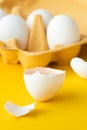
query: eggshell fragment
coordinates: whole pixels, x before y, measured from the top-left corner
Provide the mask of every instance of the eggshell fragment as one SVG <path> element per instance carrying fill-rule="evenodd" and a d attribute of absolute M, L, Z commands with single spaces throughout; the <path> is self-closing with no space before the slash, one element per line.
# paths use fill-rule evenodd
<path fill-rule="evenodd" d="M 35 15 L 41 15 L 43 19 L 46 29 L 48 25 L 48 24 L 52 18 L 53 17 L 51 13 L 44 9 L 36 9 L 38 10 L 33 10 L 35 11 L 31 12 L 32 13 L 28 15 L 30 16 L 27 17 L 27 23 L 30 29 L 32 26 L 32 25 Z"/>
<path fill-rule="evenodd" d="M 79 76 L 83 78 L 87 79 L 87 62 L 80 58 L 76 57 L 72 59 L 70 63 L 71 66 L 75 73 Z"/>
<path fill-rule="evenodd" d="M 28 38 L 29 29 L 28 28 L 26 23 L 21 17 L 14 14 L 10 14 L 6 16 L 0 21 L 0 40 L 6 43 L 8 40 L 13 38 L 17 39 L 19 43 L 19 47 L 24 50 L 25 49 L 26 49 Z"/>
<path fill-rule="evenodd" d="M 42 68 L 38 67 L 36 68 L 35 68 L 27 70 L 24 71 L 24 81 L 27 89 L 29 93 L 33 98 L 37 100 L 42 101 L 48 100 L 55 96 L 55 95 L 60 87 L 61 87 L 64 81 L 65 75 L 65 71 L 58 70 L 47 68 Z"/>
<path fill-rule="evenodd" d="M 30 104 L 26 106 L 19 106 L 10 102 L 9 100 L 7 103 L 6 101 L 6 104 L 4 106 L 5 110 L 9 113 L 13 115 L 13 116 L 20 117 L 29 113 L 33 110 L 35 109 L 35 107 L 36 103 Z"/>
<path fill-rule="evenodd" d="M 80 39 L 80 33 L 79 28 L 75 21 L 69 16 L 65 15 L 60 15 L 56 16 L 52 19 L 48 25 L 47 32 L 47 38 L 48 44 L 50 49 L 52 49 L 61 45 L 71 44 L 79 41 Z"/>

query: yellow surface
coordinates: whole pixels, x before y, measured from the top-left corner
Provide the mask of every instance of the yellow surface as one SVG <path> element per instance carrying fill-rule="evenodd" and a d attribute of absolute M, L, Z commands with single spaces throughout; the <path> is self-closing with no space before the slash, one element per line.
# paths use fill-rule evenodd
<path fill-rule="evenodd" d="M 67 71 L 66 76 L 65 82 L 60 90 L 54 98 L 48 102 L 38 102 L 34 111 L 29 114 L 25 116 L 20 118 L 16 118 L 10 115 L 5 111 L 3 106 L 7 100 L 10 100 L 15 103 L 21 105 L 25 105 L 34 101 L 29 95 L 26 90 L 23 79 L 23 69 L 20 64 L 7 64 L 3 63 L 1 57 L 0 59 L 0 130 L 51 130 L 87 130 L 87 80 L 82 79 L 77 76 L 71 69 L 69 66 L 64 66 L 58 67 L 60 66 L 52 65 L 51 67 L 62 69 Z M 86 0 L 77 0 L 70 1 L 72 0 L 66 0 L 62 1 L 56 0 L 43 0 L 40 2 L 33 5 L 28 11 L 40 7 L 46 8 L 48 9 L 55 14 L 60 13 L 66 13 L 70 15 L 75 18 L 75 19 L 78 23 L 80 27 L 81 32 L 85 34 L 87 33 L 87 4 Z"/>
<path fill-rule="evenodd" d="M 31 130 L 38 129 L 45 130 L 43 129 L 49 130 L 47 129 L 51 130 L 55 129 L 55 130 L 59 129 L 60 130 L 74 130 L 72 129 L 79 130 L 87 130 L 87 80 L 82 79 L 77 76 L 70 68 L 69 66 L 65 66 L 59 67 L 55 66 L 55 68 L 60 68 L 66 70 L 67 70 L 67 74 L 64 85 L 63 86 L 54 98 L 48 102 L 38 102 L 36 106 L 36 109 L 29 114 L 25 116 L 20 118 L 16 118 L 10 115 L 5 111 L 3 106 L 7 100 L 10 100 L 15 103 L 21 105 L 25 105 L 33 102 L 33 100 L 28 94 L 25 87 L 23 80 L 23 70 L 21 66 L 22 65 L 17 65 L 5 64 L 3 63 L 1 57 L 0 60 L 0 129 L 3 130 L 17 130 L 15 129 L 22 130 Z"/>

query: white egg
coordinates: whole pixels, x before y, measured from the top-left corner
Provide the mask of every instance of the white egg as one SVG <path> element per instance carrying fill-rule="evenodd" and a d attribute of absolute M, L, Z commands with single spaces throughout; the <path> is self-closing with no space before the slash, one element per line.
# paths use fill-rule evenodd
<path fill-rule="evenodd" d="M 75 73 L 79 76 L 83 78 L 87 79 L 87 62 L 80 58 L 76 57 L 72 59 L 70 63 L 70 65 Z"/>
<path fill-rule="evenodd" d="M 68 44 L 71 44 L 79 41 L 80 39 L 80 33 L 79 28 L 75 21 L 69 16 L 65 15 L 57 15 L 59 16 L 55 16 L 50 22 L 47 29 L 47 38 L 48 44 L 50 49 L 52 49 L 56 46 Z"/>
<path fill-rule="evenodd" d="M 9 14 L 11 15 L 7 15 L 3 18 L 2 19 L 0 22 L 0 40 L 6 43 L 8 40 L 12 38 L 16 38 L 19 42 L 19 48 L 23 49 L 24 50 L 26 48 L 28 39 L 28 35 L 29 29 L 26 23 L 21 17 L 14 14 Z"/>
<path fill-rule="evenodd" d="M 32 25 L 34 18 L 35 15 L 41 15 L 43 19 L 46 29 L 48 25 L 48 24 L 52 18 L 53 16 L 51 13 L 44 9 L 36 9 L 38 10 L 34 10 L 31 14 L 30 13 L 27 19 L 27 23 L 30 29 L 32 26 Z"/>
<path fill-rule="evenodd" d="M 58 91 L 59 89 L 62 85 L 64 81 L 65 77 L 65 71 L 58 70 L 49 68 L 44 68 L 39 67 L 35 68 L 27 70 L 24 71 L 24 81 L 27 89 L 29 93 L 33 98 L 37 100 L 42 101 L 48 100 L 55 96 L 55 95 Z"/>
<path fill-rule="evenodd" d="M 6 12 L 2 9 L 0 9 L 0 21 L 6 14 Z"/>

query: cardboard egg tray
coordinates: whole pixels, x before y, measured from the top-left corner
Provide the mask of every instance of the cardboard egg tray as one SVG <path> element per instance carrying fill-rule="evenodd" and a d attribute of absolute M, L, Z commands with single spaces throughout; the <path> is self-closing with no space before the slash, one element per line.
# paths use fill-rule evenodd
<path fill-rule="evenodd" d="M 82 36 L 80 41 L 77 43 L 72 44 L 65 46 L 61 46 L 55 49 L 51 50 L 44 51 L 40 52 L 30 52 L 26 51 L 16 48 L 14 48 L 6 46 L 1 42 L 0 43 L 0 53 L 2 57 L 4 62 L 7 63 L 16 63 L 20 62 L 24 68 L 24 69 L 31 68 L 39 66 L 45 67 L 46 66 L 51 62 L 57 62 L 61 64 L 68 64 L 73 57 L 77 56 L 80 51 L 82 45 L 86 43 L 87 43 L 87 37 L 83 36 Z"/>
<path fill-rule="evenodd" d="M 9 41 L 7 41 L 7 44 L 4 44 L 1 40 L 0 43 L 0 53 L 2 57 L 4 62 L 7 63 L 18 63 L 20 62 L 24 68 L 24 69 L 31 68 L 39 66 L 43 67 L 47 66 L 50 62 L 58 62 L 60 64 L 68 64 L 72 58 L 78 55 L 81 49 L 82 45 L 87 43 L 87 36 L 85 36 L 81 35 L 81 40 L 76 43 L 66 45 L 58 46 L 50 50 L 48 47 L 46 36 L 46 32 L 42 18 L 40 15 L 36 15 L 36 16 L 29 35 L 29 39 L 28 44 L 26 50 L 22 50 L 18 47 L 18 43 L 17 39 L 9 39 Z M 22 16 L 19 12 L 21 12 L 17 10 L 16 9 L 14 13 L 19 15 Z"/>

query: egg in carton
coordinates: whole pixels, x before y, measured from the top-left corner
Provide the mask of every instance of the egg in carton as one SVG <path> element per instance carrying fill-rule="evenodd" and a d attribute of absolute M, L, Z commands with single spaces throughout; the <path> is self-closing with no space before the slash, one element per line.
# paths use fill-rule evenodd
<path fill-rule="evenodd" d="M 16 63 L 20 62 L 24 68 L 24 69 L 31 68 L 39 66 L 43 66 L 42 67 L 46 66 L 51 62 L 57 62 L 61 64 L 68 64 L 73 57 L 77 56 L 81 48 L 81 46 L 87 42 L 87 37 L 85 36 L 80 36 L 80 38 L 77 42 L 70 44 L 53 44 L 52 49 L 49 45 L 49 39 L 47 42 L 48 35 L 46 39 L 46 32 L 47 32 L 46 28 L 46 24 L 44 24 L 44 20 L 40 13 L 37 12 L 35 15 L 32 27 L 31 26 L 30 33 L 28 27 L 26 27 L 26 26 L 23 19 L 18 17 L 18 19 L 21 19 L 22 23 L 25 26 L 24 29 L 22 25 L 20 25 L 20 27 L 17 25 L 17 30 L 15 25 L 11 27 L 17 31 L 14 32 L 18 31 L 17 34 L 19 34 L 19 38 L 15 33 L 15 37 L 13 38 L 9 37 L 9 39 L 5 39 L 4 38 L 4 37 L 0 35 L 2 39 L 2 40 L 0 43 L 1 44 L 0 51 L 2 57 L 4 61 L 4 62 L 9 63 Z M 18 7 L 16 7 L 12 9 L 13 16 L 17 17 L 17 15 L 23 17 L 21 9 Z M 9 27 L 8 27 L 4 30 L 9 32 Z M 3 21 L 1 22 L 6 21 L 6 16 Z M 2 44 L 2 41 L 4 41 L 5 40 L 5 45 L 4 42 Z M 13 18 L 10 19 L 9 17 L 10 21 L 12 19 L 14 22 Z M 23 31 L 22 34 L 22 36 L 20 32 Z M 23 42 L 27 41 L 26 42 L 26 43 Z M 27 44 L 27 45 L 24 44 L 28 43 Z M 17 23 L 19 24 L 18 21 Z M 1 25 L 1 27 L 0 30 L 2 27 Z M 40 10 L 38 11 L 40 12 Z M 18 30 L 19 28 L 19 32 Z M 50 32 L 52 32 L 51 30 Z M 1 33 L 2 35 L 2 32 Z M 12 37 L 12 34 L 11 35 Z M 28 39 L 30 40 L 27 40 Z M 52 43 L 51 44 L 52 46 Z"/>
<path fill-rule="evenodd" d="M 18 63 L 19 61 L 17 51 L 18 53 L 19 48 L 24 49 L 25 49 L 25 45 L 27 40 L 28 34 L 28 29 L 26 25 L 24 20 L 21 17 L 23 17 L 22 12 L 20 7 L 14 7 L 12 10 L 12 15 L 9 15 L 5 16 L 5 20 L 3 17 L 2 25 L 3 24 L 2 28 L 0 32 L 1 33 L 0 37 L 2 41 L 1 42 L 0 47 L 1 45 L 0 52 L 2 57 L 5 63 Z M 23 37 L 21 38 L 21 34 L 18 33 L 23 30 L 24 32 L 24 33 L 23 32 L 22 34 Z M 5 33 L 10 33 L 9 36 L 5 37 L 6 35 Z M 25 35 L 23 36 L 23 34 L 25 33 L 27 32 L 27 36 Z M 3 34 L 2 34 L 2 30 L 4 30 L 4 36 Z M 13 33 L 11 32 L 15 29 L 14 33 L 12 34 Z M 16 38 L 10 38 L 12 37 L 18 37 Z M 8 26 L 6 28 L 6 25 L 10 25 Z M 22 16 L 20 17 L 19 17 L 17 16 Z M 6 19 L 7 23 L 5 21 Z M 14 25 L 15 23 L 16 25 L 16 26 Z M 23 42 L 20 41 L 24 40 L 23 41 Z M 16 20 L 15 22 L 13 21 Z M 10 24 L 13 23 L 12 25 Z M 10 32 L 9 30 L 10 27 Z M 20 24 L 21 22 L 21 26 Z M 12 27 L 12 30 L 11 29 Z"/>

